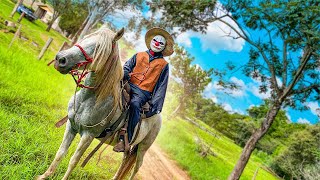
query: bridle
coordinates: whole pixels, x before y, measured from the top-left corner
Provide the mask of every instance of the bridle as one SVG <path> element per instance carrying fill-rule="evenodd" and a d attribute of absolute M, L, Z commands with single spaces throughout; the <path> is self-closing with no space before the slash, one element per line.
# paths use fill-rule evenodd
<path fill-rule="evenodd" d="M 83 79 L 85 78 L 90 71 L 87 69 L 88 65 L 89 64 L 93 62 L 93 60 L 78 43 L 74 46 L 78 47 L 84 56 L 86 61 L 78 63 L 74 66 L 78 69 L 73 69 L 69 72 L 72 76 L 77 86 L 77 87 L 89 89 L 94 89 L 94 87 L 83 85 L 85 84 L 82 84 Z M 81 67 L 84 66 L 84 67 L 81 73 L 79 70 L 80 68 Z"/>
<path fill-rule="evenodd" d="M 90 71 L 87 69 L 88 65 L 89 64 L 93 62 L 93 58 L 91 58 L 79 44 L 74 45 L 77 47 L 78 47 L 84 56 L 86 61 L 78 63 L 74 66 L 78 68 L 76 69 L 72 69 L 69 73 L 72 75 L 77 87 L 91 89 L 95 89 L 95 87 L 87 86 L 83 84 L 82 85 L 82 81 Z M 124 32 L 124 28 L 123 28 L 117 32 L 112 41 L 112 47 L 110 55 L 112 55 L 114 51 L 116 43 L 122 36 Z M 81 67 L 84 66 L 83 70 L 80 74 L 79 68 Z M 54 62 L 57 60 L 52 60 L 52 61 L 48 63 L 48 66 Z M 114 57 L 109 56 L 109 58 L 115 59 L 114 58 Z M 92 70 L 91 72 L 93 72 Z"/>

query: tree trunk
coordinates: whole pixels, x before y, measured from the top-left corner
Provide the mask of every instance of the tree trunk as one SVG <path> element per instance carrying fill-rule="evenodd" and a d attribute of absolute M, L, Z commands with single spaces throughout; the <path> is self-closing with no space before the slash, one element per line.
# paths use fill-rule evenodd
<path fill-rule="evenodd" d="M 181 105 L 181 102 L 176 108 L 167 118 L 168 120 L 172 118 L 180 109 Z"/>
<path fill-rule="evenodd" d="M 263 122 L 262 123 L 261 127 L 256 130 L 255 131 L 247 142 L 237 163 L 232 172 L 228 178 L 228 180 L 238 180 L 240 177 L 257 143 L 266 133 L 272 124 L 275 118 L 281 107 L 282 102 L 275 102 L 271 108 L 268 112 Z"/>
<path fill-rule="evenodd" d="M 18 0 L 15 6 L 10 15 L 10 16 L 12 19 L 19 5 L 23 3 L 23 0 L 19 0 L 19 2 Z"/>
<path fill-rule="evenodd" d="M 56 14 L 54 13 L 53 17 L 49 24 L 48 25 L 47 29 L 46 30 L 48 33 L 52 27 L 53 24 L 59 16 L 59 14 L 54 15 Z"/>
<path fill-rule="evenodd" d="M 84 22 L 82 24 L 78 30 L 74 35 L 72 39 L 71 45 L 74 45 L 78 40 L 78 38 L 80 34 L 88 22 L 88 21 L 90 17 L 90 13 L 86 18 Z"/>
<path fill-rule="evenodd" d="M 32 8 L 30 9 L 34 9 L 32 7 L 35 1 L 36 0 L 33 0 L 30 6 Z"/>
<path fill-rule="evenodd" d="M 82 39 L 88 32 L 89 31 L 91 26 L 93 25 L 91 24 L 94 24 L 96 16 L 98 15 L 98 8 L 96 5 L 90 16 L 87 23 L 86 24 L 81 33 L 82 34 L 80 34 L 78 39 Z"/>
<path fill-rule="evenodd" d="M 20 16 L 17 22 L 20 23 L 24 16 L 25 16 L 25 12 L 23 12 Z"/>

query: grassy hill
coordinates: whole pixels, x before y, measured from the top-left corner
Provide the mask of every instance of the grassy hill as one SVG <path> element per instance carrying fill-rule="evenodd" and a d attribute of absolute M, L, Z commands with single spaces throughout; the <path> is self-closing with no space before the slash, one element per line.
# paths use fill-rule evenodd
<path fill-rule="evenodd" d="M 196 119 L 193 119 L 196 123 L 211 132 L 209 133 L 199 128 L 186 120 L 176 117 L 169 118 L 165 115 L 163 116 L 164 122 L 159 136 L 156 141 L 160 146 L 164 150 L 169 154 L 171 158 L 177 161 L 182 168 L 189 172 L 192 179 L 219 179 L 223 180 L 227 178 L 241 154 L 242 148 L 237 145 L 230 139 L 226 137 L 221 133 L 210 127 L 201 121 Z M 249 162 L 244 171 L 240 179 L 252 179 L 257 169 L 256 179 L 264 180 L 279 179 L 268 171 L 262 159 L 254 155 L 252 155 Z M 164 112 L 170 112 L 175 108 L 178 103 L 176 99 L 171 92 L 167 93 Z M 205 157 L 201 154 L 204 146 L 204 150 L 210 146 L 210 150 L 217 156 L 209 155 Z M 215 134 L 217 136 L 212 136 L 211 134 Z M 201 143 L 198 142 L 200 138 Z"/>
<path fill-rule="evenodd" d="M 37 175 L 44 172 L 51 162 L 62 140 L 64 128 L 56 129 L 53 124 L 66 114 L 67 102 L 74 92 L 75 86 L 70 76 L 63 76 L 51 67 L 47 67 L 46 63 L 53 58 L 60 46 L 66 39 L 55 31 L 45 32 L 46 25 L 39 21 L 32 23 L 23 18 L 22 23 L 22 35 L 29 40 L 16 40 L 12 47 L 7 49 L 14 33 L 6 33 L 0 29 L 0 115 L 0 165 L 0 179 L 32 179 Z M 185 121 L 177 118 L 169 120 L 164 116 L 164 122 L 161 132 L 157 141 L 165 151 L 183 167 L 183 169 L 187 170 L 193 179 L 225 179 L 231 171 L 241 151 L 240 147 L 236 145 L 229 139 L 212 129 L 221 138 L 215 138 Z M 71 179 L 111 179 L 120 163 L 121 155 L 113 152 L 109 149 L 103 156 L 104 162 L 96 165 L 97 156 L 83 169 L 77 167 L 72 174 Z M 216 153 L 217 157 L 209 156 L 203 158 L 198 152 L 199 148 L 194 139 L 195 136 L 199 137 L 212 147 L 212 151 Z M 2 0 L 0 4 L 0 20 L 7 19 L 15 21 L 19 18 L 17 13 L 13 19 L 8 18 L 14 5 L 10 0 Z M 253 156 L 241 179 L 251 179 L 262 162 L 259 158 Z M 79 139 L 79 135 L 73 144 L 65 160 L 63 160 L 56 173 L 51 179 L 61 179 L 67 167 L 68 160 L 74 151 Z M 49 37 L 54 38 L 53 44 L 42 60 L 38 62 L 36 58 L 42 47 Z M 257 179 L 276 179 L 272 175 L 264 170 L 259 170 Z M 169 105 L 174 98 L 167 95 L 167 108 L 164 113 L 168 112 Z M 129 51 L 126 55 L 130 57 L 133 51 Z M 32 42 L 38 43 L 38 47 L 32 45 Z M 93 144 L 87 153 L 95 146 Z"/>

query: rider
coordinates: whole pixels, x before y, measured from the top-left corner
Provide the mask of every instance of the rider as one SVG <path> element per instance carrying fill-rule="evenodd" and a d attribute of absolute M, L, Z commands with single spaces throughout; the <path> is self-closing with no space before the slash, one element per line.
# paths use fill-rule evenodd
<path fill-rule="evenodd" d="M 166 30 L 159 28 L 152 28 L 145 34 L 145 42 L 148 50 L 144 52 L 139 52 L 126 62 L 124 66 L 124 80 L 128 80 L 131 90 L 130 96 L 131 96 L 129 112 L 128 129 L 127 128 L 129 142 L 131 142 L 134 130 L 140 119 L 140 113 L 144 104 L 148 101 L 151 107 L 150 111 L 146 113 L 144 118 L 150 117 L 161 112 L 166 92 L 169 75 L 169 69 L 168 62 L 162 57 L 169 56 L 173 53 L 173 48 L 174 42 L 172 37 Z M 114 151 L 119 152 L 123 152 L 125 148 L 124 141 L 124 137 L 120 136 L 118 144 L 115 144 Z"/>

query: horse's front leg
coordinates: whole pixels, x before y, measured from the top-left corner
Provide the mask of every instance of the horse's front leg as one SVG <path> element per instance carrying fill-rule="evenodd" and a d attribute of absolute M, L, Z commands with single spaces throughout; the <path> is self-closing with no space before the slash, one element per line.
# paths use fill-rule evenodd
<path fill-rule="evenodd" d="M 75 168 L 81 157 L 85 151 L 89 146 L 93 140 L 95 138 L 90 135 L 86 134 L 83 134 L 81 138 L 77 148 L 73 156 L 71 157 L 67 171 L 64 176 L 63 179 L 64 180 L 66 180 L 69 176 L 74 168 Z"/>
<path fill-rule="evenodd" d="M 66 127 L 66 129 L 64 135 L 63 140 L 58 151 L 57 152 L 55 157 L 53 161 L 50 166 L 45 173 L 37 177 L 38 180 L 44 179 L 46 178 L 55 172 L 56 169 L 59 164 L 64 156 L 65 156 L 70 146 L 70 145 L 74 138 L 76 134 L 72 129 L 71 126 L 70 122 L 68 120 Z"/>

